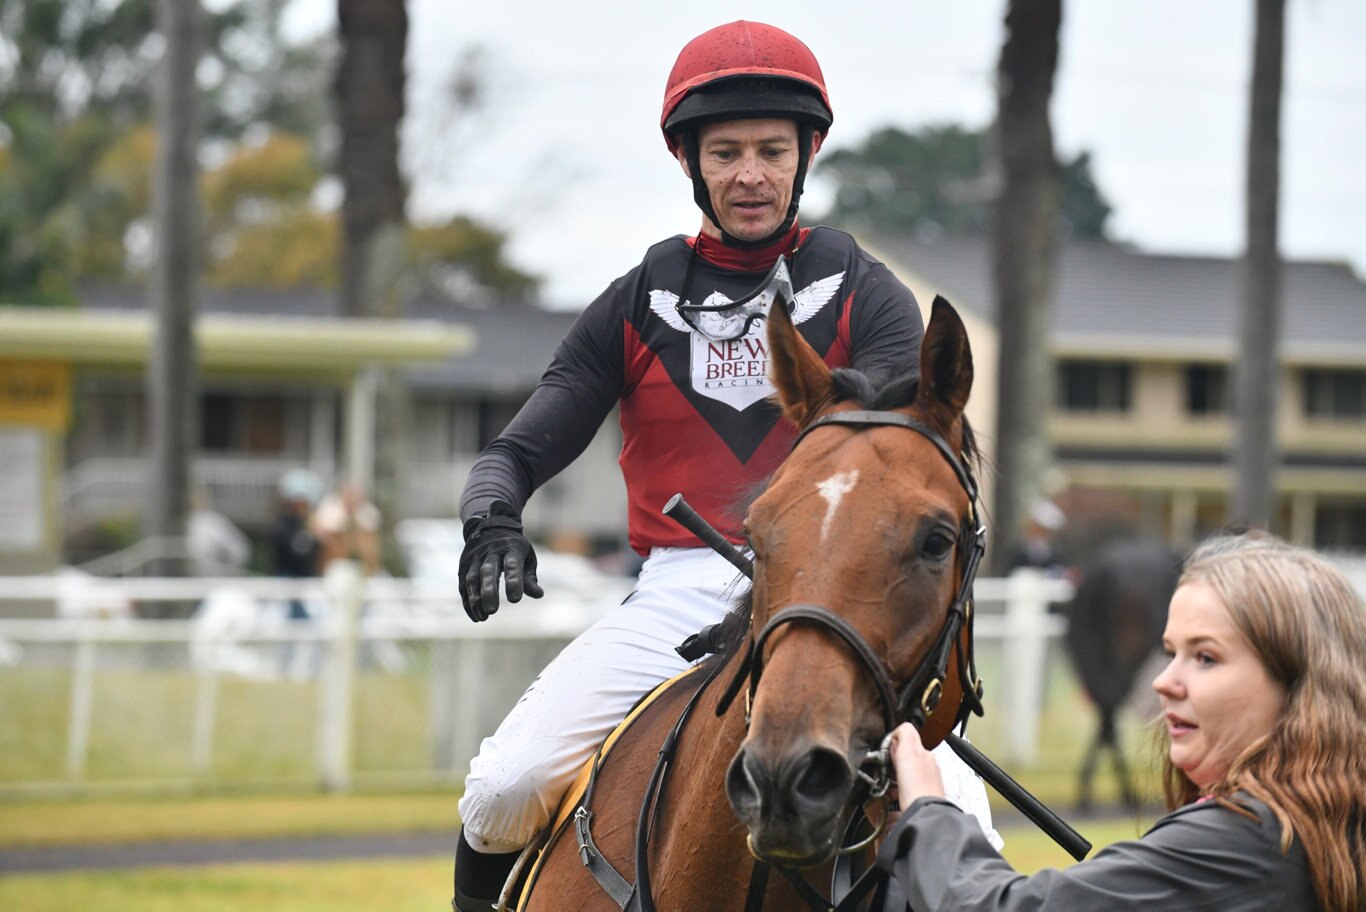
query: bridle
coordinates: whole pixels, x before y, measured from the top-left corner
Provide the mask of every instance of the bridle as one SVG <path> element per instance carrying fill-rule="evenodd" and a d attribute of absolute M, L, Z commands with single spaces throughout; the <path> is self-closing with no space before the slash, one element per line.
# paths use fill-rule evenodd
<path fill-rule="evenodd" d="M 965 723 L 969 712 L 982 715 L 982 683 L 976 672 L 972 633 L 974 581 L 985 549 L 985 529 L 978 520 L 978 486 L 965 460 L 956 455 L 938 431 L 908 415 L 891 411 L 854 410 L 828 414 L 805 427 L 793 445 L 794 449 L 814 429 L 835 424 L 859 430 L 879 426 L 903 427 L 927 438 L 947 461 L 969 498 L 969 508 L 959 528 L 957 551 L 961 572 L 958 587 L 938 637 L 920 666 L 898 690 L 883 661 L 853 626 L 829 609 L 815 605 L 792 605 L 778 611 L 752 639 L 742 662 L 718 704 L 717 715 L 724 714 L 747 679 L 746 722 L 763 672 L 765 644 L 777 629 L 795 622 L 809 623 L 839 638 L 858 659 L 878 692 L 886 734 L 903 721 L 920 728 L 938 707 L 943 695 L 951 655 L 956 648 L 963 699 L 955 716 L 955 726 Z"/>
<path fill-rule="evenodd" d="M 792 448 L 815 428 L 839 424 L 859 430 L 879 426 L 897 426 L 919 433 L 931 442 L 952 467 L 970 502 L 959 529 L 957 551 L 961 572 L 958 588 L 934 645 L 910 679 L 898 690 L 884 663 L 853 626 L 826 608 L 815 605 L 791 605 L 777 612 L 749 642 L 736 672 L 717 703 L 716 715 L 723 716 L 747 680 L 746 725 L 763 670 L 765 645 L 776 630 L 791 623 L 809 623 L 839 638 L 859 660 L 878 691 L 885 729 L 880 748 L 869 752 L 858 773 L 866 788 L 846 829 L 846 840 L 871 827 L 861 813 L 861 804 L 870 799 L 885 799 L 891 775 L 888 747 L 891 733 L 902 720 L 921 728 L 941 702 L 950 659 L 956 648 L 962 696 L 953 724 L 964 724 L 969 711 L 982 716 L 982 684 L 976 672 L 972 640 L 973 584 L 985 547 L 985 531 L 978 519 L 978 486 L 964 458 L 959 458 L 936 430 L 912 417 L 893 411 L 851 410 L 826 415 L 803 428 Z M 638 816 L 635 846 L 636 883 L 628 883 L 606 860 L 592 839 L 590 802 L 597 771 L 596 762 L 585 797 L 574 819 L 581 861 L 601 886 L 625 912 L 655 912 L 649 874 L 648 839 L 659 808 L 658 802 L 682 728 L 709 685 L 727 665 L 716 664 L 689 701 L 662 746 Z M 867 837 L 840 849 L 833 892 L 843 897 L 835 902 L 822 897 L 796 871 L 756 858 L 746 898 L 745 912 L 755 912 L 762 907 L 770 871 L 774 867 L 812 909 L 849 912 L 872 891 L 878 897 L 886 887 L 886 873 L 871 867 L 856 877 L 847 861 L 877 840 L 886 821 L 886 815 Z M 730 547 L 713 531 L 717 543 Z"/>
<path fill-rule="evenodd" d="M 904 720 L 920 730 L 942 701 L 950 658 L 955 650 L 962 698 L 955 715 L 954 726 L 965 725 L 969 712 L 982 716 L 982 684 L 976 670 L 973 643 L 973 585 L 985 548 L 985 530 L 978 516 L 978 486 L 965 457 L 956 454 L 938 431 L 913 417 L 889 410 L 850 410 L 825 415 L 805 427 L 794 442 L 793 449 L 815 428 L 838 425 L 860 430 L 876 427 L 901 427 L 921 435 L 935 446 L 954 472 L 970 503 L 961 523 L 955 547 L 961 572 L 956 592 L 934 644 L 910 678 L 898 689 L 889 670 L 862 635 L 843 618 L 821 605 L 797 604 L 781 609 L 750 639 L 741 663 L 717 704 L 716 715 L 723 716 L 746 681 L 745 722 L 749 727 L 752 706 L 763 671 L 765 646 L 776 630 L 793 623 L 807 623 L 840 639 L 860 662 L 878 693 L 885 734 L 878 749 L 869 751 L 858 772 L 865 789 L 854 802 L 855 810 L 845 830 L 845 840 L 857 840 L 839 849 L 831 893 L 840 899 L 824 899 L 796 872 L 770 863 L 756 855 L 745 907 L 747 912 L 761 908 L 770 870 L 774 866 L 812 910 L 831 909 L 843 912 L 853 909 L 871 890 L 880 896 L 886 885 L 886 873 L 871 867 L 856 877 L 849 861 L 878 839 L 886 822 L 886 796 L 891 776 L 889 745 L 892 731 Z M 884 819 L 875 826 L 866 821 L 861 806 L 871 798 L 883 801 Z"/>

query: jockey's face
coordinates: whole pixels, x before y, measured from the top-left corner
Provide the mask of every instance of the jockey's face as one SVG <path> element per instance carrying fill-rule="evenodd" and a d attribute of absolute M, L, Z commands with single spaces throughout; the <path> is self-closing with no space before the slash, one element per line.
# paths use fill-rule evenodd
<path fill-rule="evenodd" d="M 785 220 L 791 200 L 799 156 L 798 130 L 794 121 L 782 119 L 728 121 L 702 125 L 698 131 L 699 163 L 702 177 L 721 228 L 734 237 L 744 240 L 759 240 L 774 232 Z M 704 219 L 703 233 L 720 238 L 720 229 L 708 219 Z M 681 149 L 678 157 L 686 174 L 689 168 Z M 812 157 L 819 144 L 819 136 L 813 139 Z"/>

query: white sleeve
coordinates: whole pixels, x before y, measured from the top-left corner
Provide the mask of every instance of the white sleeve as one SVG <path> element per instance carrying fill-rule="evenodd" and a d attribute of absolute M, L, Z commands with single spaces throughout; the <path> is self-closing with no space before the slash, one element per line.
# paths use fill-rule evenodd
<path fill-rule="evenodd" d="M 1004 846 L 1004 840 L 994 828 L 984 782 L 954 753 L 947 743 L 942 742 L 931 752 L 938 764 L 945 791 L 945 798 L 955 805 L 976 818 L 988 842 L 998 851 Z"/>

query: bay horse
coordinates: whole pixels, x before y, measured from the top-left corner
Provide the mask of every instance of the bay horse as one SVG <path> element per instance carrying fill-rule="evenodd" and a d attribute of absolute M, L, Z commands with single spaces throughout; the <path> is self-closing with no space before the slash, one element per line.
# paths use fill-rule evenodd
<path fill-rule="evenodd" d="M 887 784 L 875 761 L 892 726 L 908 718 L 918 723 L 927 747 L 943 740 L 970 705 L 980 713 L 980 687 L 972 670 L 969 590 L 983 539 L 975 513 L 974 442 L 963 413 L 973 380 L 972 358 L 964 325 L 949 303 L 937 297 L 921 348 L 919 374 L 876 390 L 856 371 L 832 371 L 796 331 L 780 299 L 771 308 L 769 319 L 770 374 L 783 415 L 800 430 L 794 448 L 747 511 L 744 527 L 754 554 L 748 627 L 740 626 L 744 647 L 713 658 L 647 706 L 620 738 L 595 773 L 588 804 L 575 818 L 592 837 L 586 844 L 566 827 L 546 847 L 521 907 L 526 912 L 633 909 L 662 912 L 802 909 L 812 905 L 809 889 L 824 894 L 851 815 Z M 746 903 L 757 859 L 785 875 L 769 879 L 760 906 Z M 619 871 L 615 901 L 585 866 Z M 648 842 L 636 840 L 637 828 L 648 828 Z M 634 870 L 635 892 L 624 894 Z"/>
<path fill-rule="evenodd" d="M 1077 808 L 1088 812 L 1092 805 L 1092 781 L 1101 752 L 1109 750 L 1123 803 L 1133 812 L 1140 811 L 1142 799 L 1131 778 L 1119 741 L 1117 715 L 1134 687 L 1136 677 L 1161 644 L 1169 603 L 1178 583 L 1182 558 L 1162 540 L 1139 537 L 1115 540 L 1101 547 L 1084 565 L 1073 598 L 1063 609 L 1068 622 L 1064 645 L 1083 686 L 1096 708 L 1099 724 L 1078 772 Z"/>

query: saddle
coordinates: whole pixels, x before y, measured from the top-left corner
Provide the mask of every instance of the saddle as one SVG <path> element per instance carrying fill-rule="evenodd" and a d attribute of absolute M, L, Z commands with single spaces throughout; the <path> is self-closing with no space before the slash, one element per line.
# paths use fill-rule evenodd
<path fill-rule="evenodd" d="M 500 911 L 511 909 L 522 912 L 528 903 L 543 861 L 549 850 L 569 827 L 576 814 L 586 801 L 597 769 L 603 764 L 611 750 L 647 707 L 675 685 L 695 672 L 699 666 L 694 665 L 678 675 L 661 683 L 639 700 L 626 716 L 607 736 L 592 757 L 583 765 L 562 801 L 553 821 L 524 851 L 513 870 L 505 887 L 498 907 Z M 515 907 L 507 905 L 513 896 L 518 897 Z"/>

